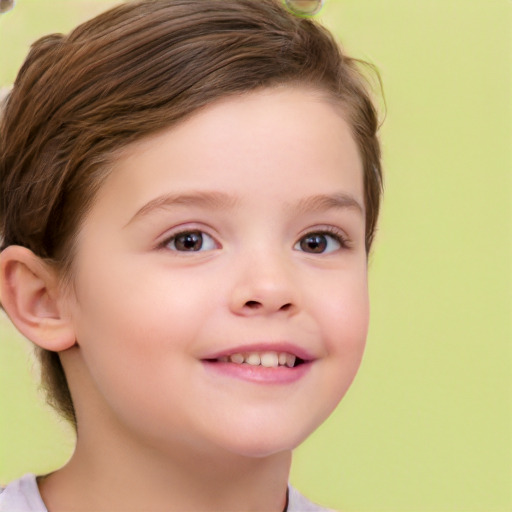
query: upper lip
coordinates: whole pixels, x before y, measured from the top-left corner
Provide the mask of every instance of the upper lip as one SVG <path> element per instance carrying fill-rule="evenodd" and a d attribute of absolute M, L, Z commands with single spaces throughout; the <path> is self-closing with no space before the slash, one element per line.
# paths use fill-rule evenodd
<path fill-rule="evenodd" d="M 239 354 L 259 352 L 267 352 L 286 353 L 291 354 L 306 362 L 315 360 L 316 359 L 309 351 L 290 342 L 265 342 L 261 343 L 256 343 L 244 344 L 232 347 L 208 354 L 200 359 L 207 360 L 213 360 L 228 356 L 235 354 Z"/>

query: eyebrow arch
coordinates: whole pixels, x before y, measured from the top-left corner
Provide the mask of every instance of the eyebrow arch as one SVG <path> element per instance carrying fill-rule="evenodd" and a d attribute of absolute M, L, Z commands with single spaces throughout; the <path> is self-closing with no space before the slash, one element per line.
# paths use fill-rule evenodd
<path fill-rule="evenodd" d="M 321 194 L 308 197 L 300 200 L 294 207 L 298 209 L 301 212 L 317 212 L 332 209 L 351 209 L 355 210 L 364 216 L 365 211 L 361 203 L 352 196 L 344 193 L 336 193 L 325 195 Z"/>
<path fill-rule="evenodd" d="M 155 198 L 141 207 L 125 225 L 125 227 L 137 219 L 145 216 L 157 210 L 177 206 L 193 206 L 217 210 L 225 210 L 234 208 L 238 202 L 236 198 L 226 193 L 213 191 L 214 192 L 199 192 L 179 194 L 164 194 Z M 288 205 L 299 212 L 308 212 L 308 213 L 333 209 L 353 209 L 364 215 L 364 208 L 355 198 L 350 195 L 342 193 L 335 193 L 326 195 L 322 194 L 311 196 L 300 200 L 295 204 Z"/>
<path fill-rule="evenodd" d="M 139 209 L 127 223 L 125 227 L 137 219 L 157 210 L 177 206 L 194 206 L 217 210 L 223 210 L 230 209 L 236 206 L 237 201 L 234 197 L 222 192 L 193 192 L 195 193 L 173 194 L 164 194 L 155 198 L 144 205 Z"/>

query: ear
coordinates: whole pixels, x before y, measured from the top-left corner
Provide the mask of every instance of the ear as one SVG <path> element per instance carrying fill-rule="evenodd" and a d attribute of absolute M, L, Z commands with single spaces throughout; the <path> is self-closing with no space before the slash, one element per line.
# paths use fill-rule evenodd
<path fill-rule="evenodd" d="M 19 331 L 27 338 L 43 349 L 59 352 L 72 347 L 76 343 L 72 322 L 63 309 L 65 302 L 61 297 L 62 293 L 55 270 L 40 258 L 27 248 L 18 246 L 9 246 L 0 253 L 0 301 L 6 312 Z"/>

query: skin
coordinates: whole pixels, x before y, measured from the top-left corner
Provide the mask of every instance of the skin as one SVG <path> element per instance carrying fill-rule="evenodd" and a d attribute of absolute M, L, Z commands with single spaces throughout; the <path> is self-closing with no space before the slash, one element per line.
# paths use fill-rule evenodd
<path fill-rule="evenodd" d="M 355 143 L 339 109 L 319 93 L 303 88 L 282 87 L 222 100 L 205 108 L 171 129 L 130 146 L 121 154 L 79 231 L 72 289 L 64 291 L 48 285 L 42 308 L 65 327 L 61 356 L 77 411 L 78 438 L 76 451 L 66 467 L 39 481 L 41 493 L 51 512 L 66 510 L 283 510 L 292 451 L 329 416 L 349 387 L 357 371 L 364 350 L 368 321 L 367 261 L 364 243 L 364 204 L 362 164 Z M 257 383 L 205 369 L 204 357 L 245 344 L 285 342 L 308 352 L 313 360 L 302 378 L 290 383 Z M 181 252 L 177 232 L 204 232 L 202 250 Z M 22 263 L 7 265 L 8 252 L 2 267 L 9 276 L 3 296 L 15 290 Z M 312 250 L 307 235 L 320 233 L 327 245 L 322 253 Z M 167 195 L 175 202 L 156 200 Z M 331 196 L 331 201 L 319 200 L 317 196 Z"/>

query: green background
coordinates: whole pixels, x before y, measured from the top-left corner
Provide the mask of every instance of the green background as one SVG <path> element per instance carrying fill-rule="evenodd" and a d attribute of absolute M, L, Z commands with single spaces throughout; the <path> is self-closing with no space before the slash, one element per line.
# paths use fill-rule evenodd
<path fill-rule="evenodd" d="M 296 452 L 291 481 L 313 500 L 346 511 L 502 512 L 512 510 L 511 342 L 512 338 L 512 214 L 511 210 L 512 126 L 512 1 L 506 0 L 328 0 L 319 18 L 336 33 L 349 53 L 376 64 L 384 82 L 387 114 L 382 133 L 386 179 L 384 206 L 375 248 L 370 263 L 372 320 L 366 356 L 357 379 L 335 414 Z M 66 461 L 73 447 L 69 430 L 42 406 L 28 345 L 2 317 L 0 327 L 0 483 L 29 472 L 48 472 Z M 0 16 L 0 86 L 11 84 L 31 42 L 42 34 L 67 30 L 116 2 L 109 0 L 19 0 L 13 12 Z"/>

